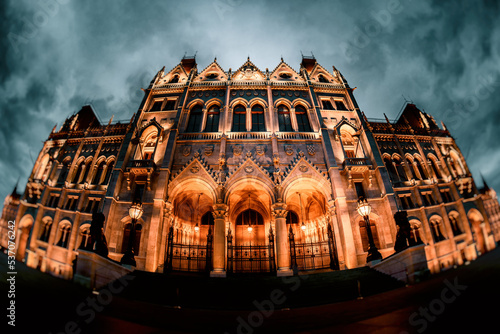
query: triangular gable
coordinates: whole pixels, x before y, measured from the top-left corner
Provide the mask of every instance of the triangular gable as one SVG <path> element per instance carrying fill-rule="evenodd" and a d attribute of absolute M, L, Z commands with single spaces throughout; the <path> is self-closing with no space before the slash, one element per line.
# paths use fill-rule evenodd
<path fill-rule="evenodd" d="M 236 71 L 234 73 L 232 76 L 233 81 L 234 80 L 264 80 L 267 78 L 266 77 L 262 71 L 250 61 L 249 57 L 246 62 Z"/>
<path fill-rule="evenodd" d="M 238 165 L 234 170 L 229 173 L 226 184 L 226 189 L 231 184 L 240 179 L 243 178 L 259 179 L 269 184 L 270 185 L 274 185 L 274 183 L 266 170 L 259 165 L 251 156 L 247 156 L 247 158 Z"/>
<path fill-rule="evenodd" d="M 313 81 L 320 82 L 319 77 L 321 74 L 330 83 L 340 84 L 342 83 L 340 78 L 339 78 L 335 75 L 333 75 L 318 63 L 316 63 L 310 73 L 309 76 Z"/>
<path fill-rule="evenodd" d="M 180 83 L 186 81 L 189 75 L 185 70 L 181 63 L 180 63 L 176 66 L 166 74 L 160 78 L 156 84 L 158 85 L 162 85 L 170 82 L 177 75 L 179 78 L 178 82 Z"/>
<path fill-rule="evenodd" d="M 284 172 L 282 185 L 285 189 L 288 184 L 295 179 L 307 176 L 317 180 L 321 184 L 325 182 L 329 184 L 329 179 L 326 171 L 322 171 L 317 167 L 313 165 L 311 161 L 307 158 L 303 152 L 298 152 L 296 156 L 289 166 L 288 165 Z"/>
<path fill-rule="evenodd" d="M 272 72 L 270 76 L 271 81 L 272 80 L 280 80 L 281 78 L 280 74 L 285 73 L 290 74 L 291 76 L 289 80 L 292 81 L 304 81 L 303 77 L 284 61 L 282 57 L 281 61 Z"/>
<path fill-rule="evenodd" d="M 207 163 L 203 159 L 200 155 L 193 157 L 188 163 L 176 173 L 172 175 L 170 185 L 171 188 L 174 188 L 176 184 L 187 178 L 193 177 L 200 178 L 207 180 L 211 180 L 208 182 L 212 183 L 213 187 L 216 187 L 215 177 L 215 173 L 209 168 Z"/>
<path fill-rule="evenodd" d="M 196 81 L 212 80 L 223 81 L 227 80 L 228 76 L 225 72 L 217 62 L 215 58 L 214 61 L 199 73 L 193 81 L 198 82 Z M 217 76 L 216 78 L 212 79 L 207 76 L 211 75 L 212 74 L 216 74 Z"/>
<path fill-rule="evenodd" d="M 352 127 L 354 130 L 359 131 L 359 127 L 358 126 L 354 124 L 350 121 L 344 116 L 342 116 L 342 119 L 335 125 L 334 130 L 338 131 L 338 130 L 342 125 L 346 124 Z"/>

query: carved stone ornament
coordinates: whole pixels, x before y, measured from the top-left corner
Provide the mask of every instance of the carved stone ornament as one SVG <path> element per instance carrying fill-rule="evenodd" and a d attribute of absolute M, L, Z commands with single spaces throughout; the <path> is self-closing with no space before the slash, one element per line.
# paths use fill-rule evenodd
<path fill-rule="evenodd" d="M 243 150 L 243 146 L 239 145 L 234 145 L 233 148 L 233 154 L 237 156 L 240 156 L 241 155 Z"/>
<path fill-rule="evenodd" d="M 200 166 L 195 166 L 197 165 L 193 166 L 192 166 L 190 170 L 193 174 L 198 173 L 200 168 L 198 167 Z"/>
<path fill-rule="evenodd" d="M 288 155 L 292 155 L 293 153 L 293 147 L 290 145 L 285 145 L 285 153 Z"/>
<path fill-rule="evenodd" d="M 247 174 L 248 173 L 252 173 L 254 171 L 254 167 L 252 165 L 248 165 L 244 168 Z"/>
<path fill-rule="evenodd" d="M 301 172 L 306 172 L 308 171 L 308 167 L 305 165 L 301 165 L 300 164 L 299 169 Z"/>
<path fill-rule="evenodd" d="M 315 146 L 312 144 L 308 144 L 307 146 L 307 150 L 309 155 L 314 156 L 316 152 Z"/>
<path fill-rule="evenodd" d="M 185 156 L 189 156 L 191 153 L 191 146 L 184 146 L 183 151 L 183 155 Z"/>
<path fill-rule="evenodd" d="M 207 145 L 204 147 L 204 151 L 205 155 L 210 156 L 212 155 L 214 148 L 214 146 L 212 145 Z"/>
<path fill-rule="evenodd" d="M 256 148 L 256 153 L 261 156 L 264 155 L 265 151 L 265 145 L 257 145 Z"/>

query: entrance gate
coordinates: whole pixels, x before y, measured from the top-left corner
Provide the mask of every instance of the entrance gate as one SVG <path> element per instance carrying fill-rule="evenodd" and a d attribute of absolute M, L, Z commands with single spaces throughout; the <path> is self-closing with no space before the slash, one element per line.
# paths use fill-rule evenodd
<path fill-rule="evenodd" d="M 328 225 L 327 234 L 328 232 L 328 239 L 327 241 L 295 243 L 294 234 L 291 225 L 289 231 L 289 237 L 291 261 L 292 269 L 303 270 L 325 269 L 328 268 L 335 270 L 339 270 L 339 265 L 336 253 L 335 241 L 333 236 L 333 232 L 330 225 Z"/>
<path fill-rule="evenodd" d="M 195 245 L 176 243 L 173 242 L 173 227 L 170 227 L 168 237 L 167 256 L 166 271 L 176 271 L 199 272 L 209 271 L 212 270 L 212 243 L 213 237 L 211 228 L 208 230 L 207 241 L 206 245 Z"/>
<path fill-rule="evenodd" d="M 276 272 L 274 245 L 274 235 L 271 229 L 268 237 L 269 241 L 268 245 L 249 245 L 239 246 L 233 245 L 233 237 L 229 229 L 227 239 L 227 270 L 230 274 L 231 272 L 242 273 L 254 273 L 258 272 L 263 273 L 267 272 L 272 273 Z"/>

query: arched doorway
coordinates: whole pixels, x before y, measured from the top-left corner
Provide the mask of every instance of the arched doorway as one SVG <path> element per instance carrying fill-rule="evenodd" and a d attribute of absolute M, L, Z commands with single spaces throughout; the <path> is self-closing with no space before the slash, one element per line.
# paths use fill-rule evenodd
<path fill-rule="evenodd" d="M 190 180 L 179 185 L 180 191 L 174 196 L 173 203 L 173 221 L 168 231 L 164 266 L 166 271 L 172 270 L 177 271 L 201 272 L 212 270 L 213 236 L 214 228 L 214 219 L 212 211 L 213 202 L 213 195 L 209 188 L 202 183 L 194 180 Z"/>
<path fill-rule="evenodd" d="M 23 261 L 25 257 L 26 253 L 26 248 L 28 243 L 30 232 L 32 228 L 34 221 L 32 215 L 26 215 L 20 221 L 17 233 L 17 244 L 16 261 Z"/>
<path fill-rule="evenodd" d="M 339 269 L 339 265 L 335 238 L 330 220 L 327 214 L 327 201 L 321 186 L 316 180 L 309 178 L 300 178 L 291 184 L 285 193 L 288 214 L 286 220 L 286 224 L 289 239 L 291 263 L 294 270 L 309 270 L 330 268 L 335 270 Z"/>
<path fill-rule="evenodd" d="M 264 183 L 254 179 L 252 180 L 240 180 L 229 187 L 227 198 L 229 209 L 229 222 L 227 234 L 227 271 L 239 273 L 273 273 L 276 269 L 275 260 L 274 237 L 274 232 L 271 223 L 271 214 L 270 210 L 272 202 L 271 192 Z"/>
<path fill-rule="evenodd" d="M 479 255 L 483 254 L 487 252 L 486 243 L 484 236 L 484 221 L 483 217 L 479 211 L 475 209 L 471 209 L 468 214 L 468 218 L 471 226 L 471 230 L 474 241 L 476 245 L 476 249 Z"/>

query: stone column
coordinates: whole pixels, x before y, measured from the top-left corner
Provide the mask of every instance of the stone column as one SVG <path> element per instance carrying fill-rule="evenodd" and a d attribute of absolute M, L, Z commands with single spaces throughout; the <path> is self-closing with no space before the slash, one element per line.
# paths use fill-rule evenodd
<path fill-rule="evenodd" d="M 213 251 L 213 269 L 210 273 L 210 277 L 226 277 L 225 262 L 225 248 L 226 244 L 225 235 L 225 218 L 227 215 L 227 205 L 223 204 L 215 204 L 213 213 L 214 219 L 214 228 Z"/>
<path fill-rule="evenodd" d="M 287 206 L 285 203 L 277 203 L 272 206 L 272 213 L 275 218 L 276 240 L 275 242 L 276 246 L 277 268 L 277 276 L 292 276 L 293 272 L 290 267 L 290 254 L 288 238 L 288 233 L 286 225 L 286 218 L 288 211 L 286 210 Z"/>

